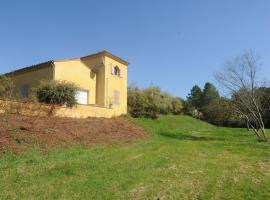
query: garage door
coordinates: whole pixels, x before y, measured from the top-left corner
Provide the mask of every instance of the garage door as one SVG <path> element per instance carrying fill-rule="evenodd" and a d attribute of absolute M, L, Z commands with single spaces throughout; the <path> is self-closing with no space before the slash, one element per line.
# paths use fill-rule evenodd
<path fill-rule="evenodd" d="M 86 91 L 78 90 L 76 94 L 77 103 L 80 104 L 82 104 L 87 105 L 88 103 L 88 92 Z"/>

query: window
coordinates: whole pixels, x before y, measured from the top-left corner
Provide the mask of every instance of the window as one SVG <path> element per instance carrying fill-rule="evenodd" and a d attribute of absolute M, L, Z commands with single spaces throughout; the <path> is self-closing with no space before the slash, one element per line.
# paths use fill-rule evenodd
<path fill-rule="evenodd" d="M 118 66 L 114 66 L 112 69 L 112 74 L 116 76 L 121 77 L 121 72 L 119 67 Z"/>
<path fill-rule="evenodd" d="M 114 104 L 116 105 L 120 105 L 120 91 L 116 90 L 114 90 Z"/>
<path fill-rule="evenodd" d="M 27 85 L 23 85 L 22 87 L 21 85 L 20 91 L 22 99 L 23 98 L 28 98 L 29 96 L 29 86 Z"/>

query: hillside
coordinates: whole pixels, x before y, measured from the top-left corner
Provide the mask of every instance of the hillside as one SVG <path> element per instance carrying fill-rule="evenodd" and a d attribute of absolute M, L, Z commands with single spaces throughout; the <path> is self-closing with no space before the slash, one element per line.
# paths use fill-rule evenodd
<path fill-rule="evenodd" d="M 125 143 L 114 143 L 114 145 L 95 145 L 88 147 L 79 146 L 67 148 L 60 147 L 49 151 L 44 156 L 34 149 L 21 155 L 7 154 L 0 156 L 0 186 L 1 190 L 0 199 L 118 199 L 206 199 L 230 199 L 234 200 L 251 199 L 270 199 L 270 143 L 258 143 L 252 134 L 243 129 L 220 128 L 186 116 L 163 116 L 159 120 L 141 119 L 135 120 L 138 125 L 148 130 L 151 135 L 149 139 Z"/>
<path fill-rule="evenodd" d="M 0 152 L 11 150 L 18 152 L 24 151 L 35 146 L 43 150 L 47 150 L 53 147 L 76 145 L 103 144 L 108 144 L 118 142 L 124 142 L 138 139 L 147 138 L 148 134 L 142 129 L 135 125 L 127 119 L 122 117 L 109 119 L 103 118 L 74 119 L 70 118 L 58 118 L 30 117 L 19 115 L 12 115 L 0 114 Z"/>

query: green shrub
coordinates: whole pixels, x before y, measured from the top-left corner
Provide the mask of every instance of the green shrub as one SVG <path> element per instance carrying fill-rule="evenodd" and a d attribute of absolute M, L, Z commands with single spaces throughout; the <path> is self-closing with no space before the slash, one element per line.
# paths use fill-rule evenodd
<path fill-rule="evenodd" d="M 183 110 L 183 103 L 182 99 L 178 98 L 179 97 L 175 97 L 171 99 L 171 108 L 170 106 L 171 113 L 175 114 L 176 115 L 181 114 Z"/>
<path fill-rule="evenodd" d="M 143 91 L 141 91 L 138 87 L 134 86 L 130 86 L 132 87 L 128 87 L 128 113 L 133 117 L 138 117 L 145 116 L 145 110 L 148 105 L 148 101 Z"/>
<path fill-rule="evenodd" d="M 77 87 L 72 83 L 64 81 L 52 81 L 50 82 L 44 82 L 40 84 L 36 90 L 36 96 L 39 102 L 50 104 L 61 105 L 65 105 L 69 107 L 73 106 L 77 103 L 76 99 L 76 95 Z"/>
<path fill-rule="evenodd" d="M 172 113 L 173 106 L 172 104 L 174 96 L 173 98 L 169 93 L 160 91 L 159 94 L 160 98 L 158 108 L 159 106 L 160 113 L 165 115 L 168 114 Z"/>
<path fill-rule="evenodd" d="M 163 114 L 180 114 L 182 109 L 182 102 L 180 98 L 173 97 L 169 94 L 165 92 L 164 91 L 163 93 L 159 87 L 152 86 L 145 89 L 141 89 L 136 86 L 130 86 L 128 89 L 128 110 L 129 114 L 133 117 L 145 117 L 154 119 L 158 118 L 158 115 Z"/>
<path fill-rule="evenodd" d="M 239 119 L 235 111 L 235 108 L 232 101 L 228 99 L 221 97 L 221 98 L 213 100 L 210 105 L 205 106 L 203 110 L 204 110 L 203 117 L 202 119 L 210 123 L 218 126 L 237 127 L 243 127 L 246 125 L 244 121 Z"/>
<path fill-rule="evenodd" d="M 162 108 L 162 102 L 161 91 L 159 87 L 151 86 L 143 90 L 143 92 L 147 100 L 147 105 L 145 108 L 145 116 L 149 118 L 155 119 L 158 118 L 158 115 L 161 114 Z"/>
<path fill-rule="evenodd" d="M 14 92 L 14 86 L 13 82 L 10 78 L 3 75 L 1 75 L 0 78 L 0 97 L 5 98 L 11 98 L 13 96 Z"/>
<path fill-rule="evenodd" d="M 195 118 L 201 118 L 202 114 L 200 111 L 193 106 L 189 100 L 187 100 L 183 102 L 183 106 L 182 111 L 185 115 L 189 115 Z"/>

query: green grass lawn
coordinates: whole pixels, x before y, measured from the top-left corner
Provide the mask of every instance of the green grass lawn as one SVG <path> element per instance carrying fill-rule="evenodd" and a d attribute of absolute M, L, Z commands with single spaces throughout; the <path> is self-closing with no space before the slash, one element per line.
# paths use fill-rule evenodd
<path fill-rule="evenodd" d="M 78 147 L 51 150 L 48 154 L 42 155 L 36 150 L 31 150 L 23 155 L 17 156 L 10 154 L 0 156 L 0 199 L 107 199 L 235 199 L 270 199 L 270 143 L 258 143 L 253 134 L 242 129 L 219 128 L 186 116 L 165 116 L 157 120 L 139 119 L 135 122 L 146 128 L 151 134 L 151 138 L 143 141 L 105 146 L 95 146 L 90 148 Z"/>

